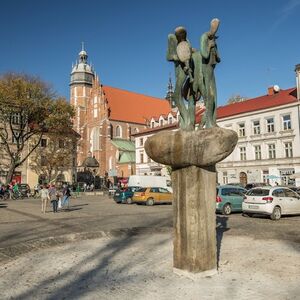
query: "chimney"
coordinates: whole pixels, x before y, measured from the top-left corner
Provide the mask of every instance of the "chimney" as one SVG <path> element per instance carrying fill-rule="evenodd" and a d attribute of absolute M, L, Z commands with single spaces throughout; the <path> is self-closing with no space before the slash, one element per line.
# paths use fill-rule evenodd
<path fill-rule="evenodd" d="M 297 95 L 297 99 L 300 100 L 300 64 L 298 64 L 295 66 L 296 78 L 296 83 Z"/>
<path fill-rule="evenodd" d="M 268 87 L 268 95 L 270 96 L 274 94 L 274 92 L 273 85 L 272 87 Z"/>

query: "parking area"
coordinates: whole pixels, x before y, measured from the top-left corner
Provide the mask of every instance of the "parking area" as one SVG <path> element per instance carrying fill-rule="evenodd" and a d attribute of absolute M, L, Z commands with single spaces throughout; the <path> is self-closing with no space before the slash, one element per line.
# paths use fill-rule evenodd
<path fill-rule="evenodd" d="M 2 201 L 0 204 L 0 254 L 7 255 L 7 249 L 13 247 L 19 247 L 18 251 L 21 252 L 32 242 L 43 239 L 54 238 L 53 241 L 58 237 L 70 234 L 81 234 L 82 238 L 91 234 L 129 229 L 146 229 L 150 232 L 155 232 L 162 229 L 171 232 L 172 230 L 172 205 L 156 205 L 152 206 L 138 205 L 116 204 L 109 196 L 93 195 L 71 199 L 71 206 L 69 211 L 64 211 L 54 214 L 49 205 L 47 214 L 41 214 L 41 201 L 38 199 L 28 199 L 12 201 Z M 228 216 L 224 216 L 220 214 L 216 214 L 217 225 L 219 236 L 227 235 L 252 237 L 256 239 L 277 239 L 300 243 L 300 216 L 293 216 L 283 217 L 278 221 L 272 221 L 267 216 L 255 217 L 244 217 L 239 213 L 234 213 Z"/>

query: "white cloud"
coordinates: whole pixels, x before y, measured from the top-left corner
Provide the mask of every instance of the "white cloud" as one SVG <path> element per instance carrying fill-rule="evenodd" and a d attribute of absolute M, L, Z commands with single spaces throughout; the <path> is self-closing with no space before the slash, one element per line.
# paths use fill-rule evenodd
<path fill-rule="evenodd" d="M 299 5 L 300 7 L 300 0 L 289 0 L 286 5 L 282 8 L 280 12 L 280 16 L 278 18 L 274 23 L 272 27 L 272 30 L 274 30 L 284 22 L 294 11 Z"/>

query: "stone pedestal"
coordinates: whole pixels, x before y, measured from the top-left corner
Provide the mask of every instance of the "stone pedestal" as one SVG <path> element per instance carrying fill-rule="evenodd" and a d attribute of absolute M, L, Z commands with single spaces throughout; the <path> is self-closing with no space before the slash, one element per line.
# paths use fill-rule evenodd
<path fill-rule="evenodd" d="M 172 172 L 173 197 L 174 229 L 175 233 L 174 240 L 173 267 L 178 269 L 185 270 L 194 273 L 210 270 L 216 270 L 217 261 L 216 254 L 216 220 L 215 215 L 216 183 L 216 174 L 214 166 L 207 168 L 202 168 L 194 166 L 183 168 Z"/>
<path fill-rule="evenodd" d="M 233 151 L 238 139 L 237 135 L 234 131 L 216 127 L 212 128 L 195 131 L 164 131 L 148 138 L 145 144 L 145 149 L 147 153 L 154 161 L 167 165 L 172 166 L 172 176 L 174 219 L 174 251 L 173 255 L 174 271 L 181 275 L 190 275 L 189 277 L 209 276 L 217 271 L 216 226 L 215 206 L 216 200 L 216 174 L 215 167 L 216 163 L 224 159 Z"/>

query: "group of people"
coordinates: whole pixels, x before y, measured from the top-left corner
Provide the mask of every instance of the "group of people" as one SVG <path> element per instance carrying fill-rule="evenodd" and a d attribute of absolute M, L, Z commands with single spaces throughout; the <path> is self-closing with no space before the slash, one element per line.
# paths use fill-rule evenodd
<path fill-rule="evenodd" d="M 14 195 L 16 196 L 20 196 L 21 194 L 18 182 L 12 182 L 7 185 L 3 184 L 0 183 L 0 195 L 3 195 L 3 197 L 6 193 L 8 197 L 10 199 L 12 199 Z M 28 196 L 27 194 L 26 196 Z"/>
<path fill-rule="evenodd" d="M 53 212 L 56 213 L 58 212 L 58 208 L 67 209 L 69 209 L 70 205 L 70 200 L 71 192 L 68 186 L 64 184 L 62 189 L 57 189 L 55 185 L 49 185 L 51 186 L 44 185 L 40 192 L 39 192 L 41 197 L 42 203 L 42 213 L 46 214 L 46 210 L 49 200 L 51 203 L 53 208 Z"/>

